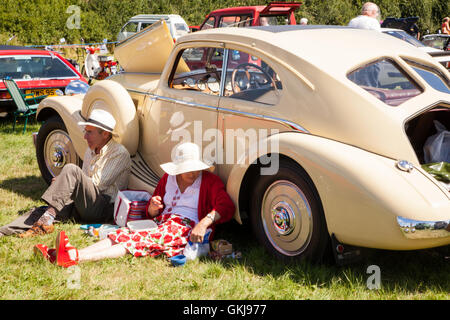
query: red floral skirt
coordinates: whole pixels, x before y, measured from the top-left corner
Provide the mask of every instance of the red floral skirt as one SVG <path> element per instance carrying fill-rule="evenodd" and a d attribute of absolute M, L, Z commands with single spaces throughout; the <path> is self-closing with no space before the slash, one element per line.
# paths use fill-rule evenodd
<path fill-rule="evenodd" d="M 196 222 L 175 214 L 166 214 L 157 216 L 154 220 L 157 225 L 155 229 L 140 231 L 131 231 L 127 228 L 120 228 L 108 235 L 111 240 L 124 246 L 130 253 L 136 257 L 147 256 L 155 257 L 163 253 L 170 257 L 182 254 L 183 250 L 189 239 L 190 233 Z"/>

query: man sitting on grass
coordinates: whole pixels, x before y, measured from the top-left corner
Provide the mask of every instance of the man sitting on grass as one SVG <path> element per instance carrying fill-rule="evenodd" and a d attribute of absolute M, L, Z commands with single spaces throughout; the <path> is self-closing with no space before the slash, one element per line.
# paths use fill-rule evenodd
<path fill-rule="evenodd" d="M 127 188 L 131 164 L 130 156 L 126 148 L 113 139 L 113 132 L 116 122 L 113 116 L 109 112 L 99 109 L 94 109 L 86 122 L 79 122 L 79 126 L 84 126 L 84 137 L 89 147 L 84 156 L 82 169 L 73 164 L 66 164 L 58 176 L 53 179 L 51 184 L 42 196 L 42 200 L 46 202 L 48 206 L 43 213 L 34 211 L 17 219 L 12 223 L 0 228 L 0 235 L 20 234 L 19 236 L 23 238 L 52 233 L 54 229 L 53 223 L 56 219 L 60 220 L 72 218 L 76 221 L 91 223 L 105 223 L 113 220 L 114 201 L 118 190 Z"/>

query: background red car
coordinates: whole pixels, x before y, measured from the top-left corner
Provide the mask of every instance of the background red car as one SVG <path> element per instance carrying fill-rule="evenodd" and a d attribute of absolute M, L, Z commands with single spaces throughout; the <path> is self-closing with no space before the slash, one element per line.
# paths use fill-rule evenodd
<path fill-rule="evenodd" d="M 0 46 L 0 80 L 9 77 L 15 80 L 20 89 L 25 93 L 32 93 L 35 97 L 45 95 L 52 96 L 57 95 L 58 88 L 64 92 L 64 88 L 73 80 L 80 80 L 87 83 L 87 82 L 71 63 L 56 52 L 35 49 L 17 46 L 5 46 Z M 0 113 L 9 112 L 13 111 L 16 107 L 14 102 L 5 87 L 3 81 L 0 81 Z"/>
<path fill-rule="evenodd" d="M 202 30 L 211 28 L 228 27 L 234 26 L 237 27 L 260 26 L 269 25 L 295 25 L 296 23 L 294 13 L 300 6 L 302 2 L 272 2 L 265 6 L 254 6 L 236 7 L 214 10 L 207 16 L 201 26 L 192 26 L 190 27 L 192 31 Z"/>

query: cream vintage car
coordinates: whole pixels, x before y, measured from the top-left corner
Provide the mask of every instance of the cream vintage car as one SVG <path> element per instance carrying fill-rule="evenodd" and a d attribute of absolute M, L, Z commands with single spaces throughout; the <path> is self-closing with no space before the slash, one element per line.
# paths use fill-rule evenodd
<path fill-rule="evenodd" d="M 450 129 L 449 72 L 426 53 L 390 36 L 371 31 L 332 26 L 288 26 L 211 29 L 180 37 L 174 45 L 165 23 L 159 22 L 117 45 L 115 55 L 124 71 L 93 85 L 85 95 L 64 96 L 47 98 L 39 106 L 37 119 L 44 122 L 37 136 L 37 157 L 43 177 L 49 182 L 69 162 L 80 164 L 86 148 L 82 130 L 77 123 L 88 116 L 92 108 L 106 108 L 116 116 L 118 140 L 129 149 L 133 162 L 129 188 L 152 191 L 163 173 L 160 164 L 171 160 L 176 145 L 189 140 L 201 146 L 204 160 L 213 162 L 215 173 L 220 176 L 237 207 L 235 218 L 239 223 L 250 222 L 258 240 L 268 251 L 281 258 L 320 259 L 331 238 L 350 246 L 398 250 L 410 250 L 450 245 L 450 198 L 449 185 L 437 180 L 420 167 L 425 162 L 423 148 L 428 137 L 435 134 L 433 119 Z"/>

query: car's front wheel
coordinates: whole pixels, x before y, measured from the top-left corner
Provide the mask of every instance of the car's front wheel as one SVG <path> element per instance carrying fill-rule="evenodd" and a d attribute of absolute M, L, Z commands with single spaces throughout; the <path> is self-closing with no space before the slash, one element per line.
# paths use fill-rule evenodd
<path fill-rule="evenodd" d="M 251 220 L 254 232 L 259 242 L 272 254 L 284 260 L 298 259 L 316 262 L 321 261 L 329 239 L 320 199 L 311 180 L 304 170 L 290 161 L 281 161 L 278 173 L 274 175 L 261 175 L 256 184 L 251 201 Z"/>
<path fill-rule="evenodd" d="M 47 183 L 50 184 L 54 176 L 55 178 L 66 164 L 71 163 L 81 166 L 81 160 L 78 156 L 75 150 L 71 139 L 63 122 L 60 117 L 54 116 L 45 121 L 39 130 L 36 142 L 36 152 L 37 160 L 42 176 Z"/>

